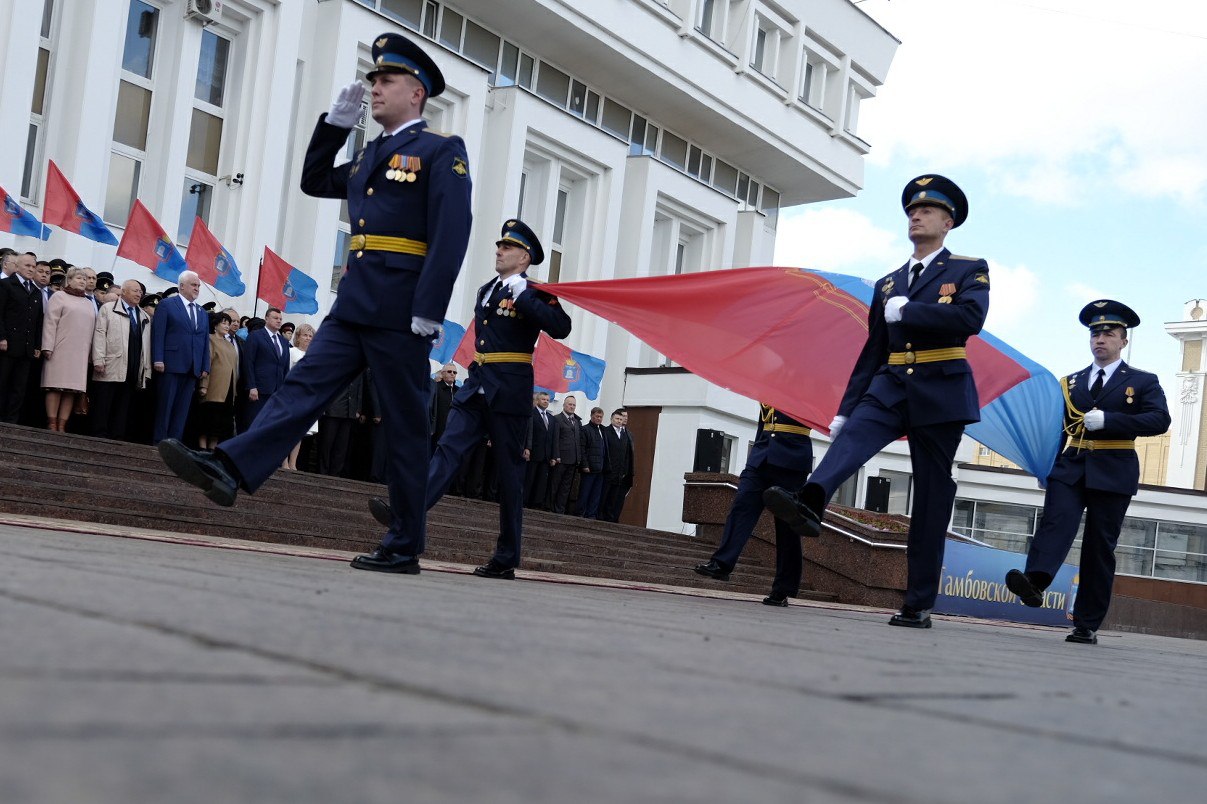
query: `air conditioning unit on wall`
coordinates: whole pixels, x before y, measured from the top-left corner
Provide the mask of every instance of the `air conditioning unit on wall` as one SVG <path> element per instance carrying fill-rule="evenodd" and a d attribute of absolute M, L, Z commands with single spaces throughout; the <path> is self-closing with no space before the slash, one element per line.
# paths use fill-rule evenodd
<path fill-rule="evenodd" d="M 186 0 L 185 18 L 194 20 L 205 26 L 216 22 L 222 17 L 223 5 L 222 0 Z"/>

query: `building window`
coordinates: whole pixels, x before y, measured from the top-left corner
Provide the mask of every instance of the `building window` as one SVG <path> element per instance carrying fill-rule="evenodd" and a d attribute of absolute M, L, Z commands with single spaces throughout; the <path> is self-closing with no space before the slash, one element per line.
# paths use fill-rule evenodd
<path fill-rule="evenodd" d="M 565 250 L 567 208 L 571 192 L 568 187 L 559 187 L 556 199 L 551 242 L 550 247 L 548 273 L 548 282 L 559 282 L 562 274 L 563 258 Z"/>
<path fill-rule="evenodd" d="M 461 40 L 465 17 L 444 6 L 441 17 L 439 42 L 458 52 L 461 50 Z"/>
<path fill-rule="evenodd" d="M 414 29 L 419 30 L 422 22 L 423 0 L 380 0 L 379 9 L 382 13 L 399 21 Z"/>
<path fill-rule="evenodd" d="M 45 116 L 48 86 L 50 82 L 50 77 L 53 45 L 52 38 L 55 5 L 54 0 L 45 0 L 40 31 L 40 41 L 36 58 L 34 90 L 31 105 L 30 124 L 27 140 L 20 195 L 29 200 L 37 192 L 36 167 L 44 161 L 41 157 L 42 145 L 42 133 L 45 127 Z"/>
<path fill-rule="evenodd" d="M 467 21 L 465 26 L 464 55 L 471 60 L 488 69 L 493 70 L 499 58 L 500 44 L 500 37 L 472 21 Z"/>
<path fill-rule="evenodd" d="M 566 108 L 570 82 L 569 76 L 565 73 L 542 61 L 537 76 L 535 92 L 540 96 L 560 107 Z"/>
<path fill-rule="evenodd" d="M 766 77 L 774 81 L 778 81 L 778 73 L 780 53 L 780 43 L 784 33 L 772 20 L 760 13 L 755 15 L 754 39 L 750 64 L 753 68 Z"/>
<path fill-rule="evenodd" d="M 881 470 L 878 475 L 890 480 L 888 507 L 888 513 L 893 514 L 908 515 L 910 511 L 912 483 L 912 475 L 908 473 L 885 470 Z"/>
<path fill-rule="evenodd" d="M 194 99 L 186 158 L 186 170 L 178 241 L 185 244 L 192 231 L 194 215 L 209 224 L 213 192 L 220 169 L 221 148 L 225 118 L 224 102 L 227 94 L 227 79 L 231 42 L 208 29 L 202 32 L 200 52 L 195 84 Z M 187 211 L 194 213 L 186 218 Z"/>
<path fill-rule="evenodd" d="M 160 10 L 143 0 L 130 0 L 123 46 L 122 70 L 119 85 L 108 176 L 104 217 L 106 221 L 124 227 L 135 199 L 138 195 L 142 164 L 145 160 L 149 127 Z"/>

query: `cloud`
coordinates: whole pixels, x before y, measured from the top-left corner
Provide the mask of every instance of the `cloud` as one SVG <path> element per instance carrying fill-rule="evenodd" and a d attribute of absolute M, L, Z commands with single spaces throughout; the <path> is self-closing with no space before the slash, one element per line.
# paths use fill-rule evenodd
<path fill-rule="evenodd" d="M 1019 324 L 1033 325 L 1034 308 L 1039 296 L 1040 280 L 1036 273 L 1024 266 L 1013 267 L 989 260 L 991 283 L 990 309 L 986 327 L 995 334 L 1004 336 L 1012 331 Z"/>
<path fill-rule="evenodd" d="M 867 216 L 849 209 L 804 207 L 801 212 L 787 212 L 781 218 L 778 228 L 775 252 L 775 264 L 864 275 L 869 268 L 878 277 L 900 264 L 909 247 L 901 233 L 878 228 Z"/>
<path fill-rule="evenodd" d="M 1103 291 L 1097 288 L 1087 284 L 1079 282 L 1073 282 L 1065 285 L 1065 291 L 1072 300 L 1081 306 L 1098 299 L 1108 298 L 1108 295 Z"/>
<path fill-rule="evenodd" d="M 1126 0 L 997 0 L 993 3 L 937 0 L 922 4 L 870 0 L 860 6 L 902 41 L 879 96 L 862 107 L 860 136 L 874 145 L 869 160 L 882 165 L 910 159 L 922 164 L 982 167 L 992 174 L 1003 163 L 1013 180 L 1002 184 L 1002 192 L 1032 197 L 1037 182 L 1045 186 L 1044 201 L 1074 205 L 1105 188 L 1148 197 L 1168 197 L 1193 207 L 1207 199 L 1207 150 L 1201 146 L 1207 127 L 1207 108 L 1191 87 L 1195 76 L 1207 75 L 1207 4 L 1199 0 L 1149 0 L 1140 7 Z"/>

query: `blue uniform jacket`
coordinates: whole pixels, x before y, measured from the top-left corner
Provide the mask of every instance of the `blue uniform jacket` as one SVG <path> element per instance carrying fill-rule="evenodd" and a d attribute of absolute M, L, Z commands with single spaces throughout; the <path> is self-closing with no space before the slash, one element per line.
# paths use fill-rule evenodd
<path fill-rule="evenodd" d="M 195 377 L 210 370 L 209 330 L 207 313 L 198 306 L 197 325 L 193 326 L 183 297 L 177 295 L 161 303 L 157 309 L 151 325 L 151 351 L 152 363 L 163 363 L 166 373 L 190 374 Z"/>
<path fill-rule="evenodd" d="M 983 259 L 954 256 L 945 248 L 937 254 L 914 288 L 909 288 L 908 264 L 877 281 L 868 319 L 868 338 L 855 366 L 838 411 L 839 415 L 849 416 L 866 392 L 889 408 L 905 401 L 911 425 L 922 426 L 944 423 L 968 423 L 980 421 L 979 402 L 970 365 L 963 359 L 908 365 L 888 365 L 889 353 L 961 347 L 982 329 L 989 307 L 988 265 Z M 891 324 L 884 322 L 884 306 L 888 299 L 905 294 L 911 300 L 902 310 L 902 321 Z"/>
<path fill-rule="evenodd" d="M 1171 422 L 1164 392 L 1159 383 L 1157 376 L 1122 363 L 1102 389 L 1096 402 L 1091 396 L 1090 366 L 1067 377 L 1070 400 L 1077 412 L 1065 411 L 1065 427 L 1071 429 L 1076 427 L 1081 414 L 1095 408 L 1105 412 L 1103 430 L 1083 432 L 1086 440 L 1129 440 L 1141 436 L 1154 436 L 1166 432 Z M 1084 481 L 1087 489 L 1133 495 L 1138 491 L 1139 475 L 1138 457 L 1135 450 L 1115 449 L 1091 450 L 1066 448 L 1057 459 L 1049 478 L 1071 485 Z"/>
<path fill-rule="evenodd" d="M 767 432 L 766 425 L 785 425 L 799 427 L 809 431 L 807 426 L 770 406 L 761 405 L 756 434 L 747 462 L 747 466 L 758 467 L 765 463 L 779 467 L 807 472 L 811 470 L 813 460 L 811 435 L 786 432 Z"/>
<path fill-rule="evenodd" d="M 571 333 L 571 321 L 556 297 L 538 289 L 536 284 L 531 282 L 518 298 L 512 299 L 509 290 L 495 306 L 483 307 L 482 302 L 495 283 L 494 278 L 478 289 L 474 310 L 474 337 L 475 351 L 480 353 L 519 352 L 532 354 L 541 330 L 560 340 Z M 523 416 L 530 415 L 534 382 L 531 363 L 487 363 L 479 365 L 475 362 L 469 366 L 469 377 L 457 395 L 458 400 L 467 401 L 480 389 L 484 389 L 491 411 L 507 415 Z"/>
<path fill-rule="evenodd" d="M 352 234 L 406 238 L 426 244 L 426 256 L 369 249 L 351 251 L 330 315 L 345 322 L 398 330 L 410 329 L 412 315 L 443 322 L 453 287 L 466 252 L 471 222 L 471 188 L 465 144 L 460 138 L 430 131 L 423 122 L 409 126 L 392 137 L 369 142 L 350 163 L 333 166 L 350 130 L 326 124 L 324 115 L 318 122 L 304 160 L 301 189 L 311 196 L 347 199 Z M 400 165 L 413 167 L 414 181 L 398 181 L 386 177 L 396 154 Z"/>
<path fill-rule="evenodd" d="M 288 342 L 278 334 L 282 347 L 280 355 L 270 340 L 268 330 L 263 327 L 249 334 L 244 350 L 245 384 L 249 390 L 255 388 L 260 396 L 274 393 L 282 383 L 290 366 L 290 354 Z"/>

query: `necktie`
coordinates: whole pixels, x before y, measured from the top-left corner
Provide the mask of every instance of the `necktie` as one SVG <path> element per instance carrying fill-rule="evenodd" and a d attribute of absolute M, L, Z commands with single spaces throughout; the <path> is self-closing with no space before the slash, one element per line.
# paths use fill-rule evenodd
<path fill-rule="evenodd" d="M 189 302 L 189 311 L 190 317 L 194 331 L 197 327 L 196 306 L 194 302 Z"/>
<path fill-rule="evenodd" d="M 919 262 L 911 269 L 911 273 L 909 286 L 912 288 L 918 278 L 923 271 L 925 267 L 923 263 Z"/>
<path fill-rule="evenodd" d="M 1093 399 L 1096 400 L 1103 388 L 1105 371 L 1100 367 L 1097 372 L 1097 376 L 1091 388 L 1090 392 Z"/>
<path fill-rule="evenodd" d="M 131 322 L 131 332 L 136 335 L 139 333 L 139 323 L 138 318 L 133 307 L 127 307 L 127 312 Z"/>
<path fill-rule="evenodd" d="M 546 411 L 542 410 L 541 414 L 542 416 L 543 423 L 546 429 L 548 429 L 548 417 Z"/>
<path fill-rule="evenodd" d="M 497 279 L 490 291 L 484 299 L 482 307 L 487 307 L 491 306 L 497 301 L 496 294 L 499 293 L 503 283 Z"/>
<path fill-rule="evenodd" d="M 278 356 L 280 356 L 282 351 L 281 342 L 280 344 L 279 336 L 273 333 L 272 338 L 273 344 L 277 352 Z"/>

